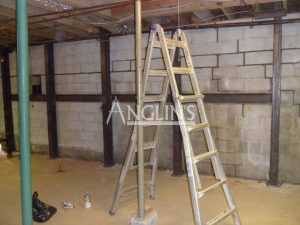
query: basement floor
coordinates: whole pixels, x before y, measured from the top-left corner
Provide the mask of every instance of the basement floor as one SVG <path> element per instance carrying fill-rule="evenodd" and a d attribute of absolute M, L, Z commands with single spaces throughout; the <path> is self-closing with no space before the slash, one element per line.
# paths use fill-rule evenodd
<path fill-rule="evenodd" d="M 92 162 L 69 159 L 62 159 L 50 160 L 47 156 L 39 155 L 32 155 L 32 172 L 33 190 L 38 191 L 41 200 L 58 208 L 58 212 L 45 224 L 53 225 L 130 225 L 130 215 L 135 212 L 137 207 L 134 193 L 128 195 L 126 201 L 122 202 L 115 216 L 109 216 L 108 211 L 112 201 L 117 179 L 119 175 L 120 167 L 105 168 L 98 162 Z M 280 188 L 266 187 L 264 182 L 249 180 L 230 178 L 229 182 L 243 225 L 300 225 L 300 186 L 284 184 Z M 146 200 L 146 205 L 151 205 L 158 213 L 158 225 L 194 225 L 193 220 L 186 176 L 176 177 L 170 176 L 170 171 L 159 171 L 157 185 L 157 200 Z M 0 224 L 7 225 L 21 225 L 19 165 L 18 157 L 9 160 L 2 154 L 0 160 Z M 222 191 L 213 191 L 202 199 L 202 210 L 204 218 L 208 219 L 225 209 Z M 83 196 L 86 191 L 90 191 L 92 195 L 92 209 L 83 208 Z M 76 205 L 74 209 L 63 210 L 61 205 L 63 201 L 69 201 Z M 203 186 L 207 185 L 213 181 L 212 177 L 202 176 Z M 226 225 L 233 224 L 232 220 L 229 218 L 219 224 Z M 132 173 L 129 180 L 133 181 L 136 175 Z M 60 166 L 63 172 L 56 172 Z"/>

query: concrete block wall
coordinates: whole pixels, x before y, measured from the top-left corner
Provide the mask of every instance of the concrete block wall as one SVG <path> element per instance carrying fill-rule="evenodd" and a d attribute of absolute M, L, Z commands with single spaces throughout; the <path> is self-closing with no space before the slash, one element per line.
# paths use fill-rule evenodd
<path fill-rule="evenodd" d="M 74 157 L 86 159 L 101 159 L 103 150 L 102 131 L 102 112 L 100 103 L 91 103 L 57 102 L 58 137 L 60 152 L 62 156 Z M 100 43 L 96 40 L 89 40 L 85 41 L 60 43 L 54 45 L 56 92 L 58 94 L 94 94 L 101 93 L 100 48 Z M 31 136 L 32 152 L 48 153 L 47 107 L 45 102 L 30 102 Z M 46 94 L 45 75 L 44 46 L 34 46 L 30 48 L 30 75 L 41 75 L 42 79 L 42 94 Z M 12 87 L 12 93 L 17 95 L 17 85 L 16 52 L 10 53 L 10 68 Z M 18 109 L 17 102 L 13 102 L 13 111 L 16 140 L 18 140 L 19 131 L 18 128 Z M 1 96 L 0 107 L 0 116 L 3 113 L 2 100 Z M 0 131 L 4 134 L 4 122 L 0 126 Z"/>
<path fill-rule="evenodd" d="M 196 30 L 188 30 L 186 33 L 200 88 L 205 93 L 271 93 L 272 80 L 273 46 L 273 26 L 258 26 L 256 27 L 244 27 Z M 271 117 L 271 104 L 206 104 L 209 119 L 225 170 L 228 175 L 265 180 L 268 179 L 270 147 Z M 111 66 L 113 91 L 117 93 L 134 93 L 135 89 L 134 60 L 134 36 L 115 37 L 111 39 Z M 283 25 L 283 59 L 282 72 L 283 76 L 282 87 L 282 98 L 289 103 L 296 104 L 300 95 L 298 89 L 300 88 L 296 75 L 299 70 L 297 63 L 299 54 L 297 44 L 299 28 L 299 24 Z M 128 143 L 129 134 L 121 131 L 115 145 L 121 147 L 115 148 L 118 162 L 124 158 L 124 151 Z M 166 140 L 164 147 L 159 150 L 163 163 L 159 165 L 163 167 L 171 164 L 172 141 Z M 300 178 L 291 179 L 288 174 L 296 164 L 289 166 L 282 158 L 281 163 L 287 167 L 280 172 L 280 179 L 287 182 L 300 183 Z M 159 53 L 155 53 L 155 59 L 151 68 L 159 69 L 163 67 Z M 296 124 L 290 133 L 298 129 L 299 119 L 295 114 L 299 106 L 295 105 L 293 111 L 293 123 Z M 203 163 L 200 167 L 201 172 L 211 173 L 211 164 Z M 187 92 L 190 88 L 188 78 L 182 78 L 183 91 Z M 298 143 L 295 138 L 290 151 L 294 157 Z M 161 140 L 172 134 L 172 129 L 167 127 Z M 143 35 L 143 48 L 147 42 L 147 35 Z M 293 159 L 300 165 L 300 158 Z M 280 152 L 284 151 L 281 143 Z M 292 77 L 288 76 L 292 72 Z M 286 110 L 290 112 L 290 108 Z"/>
<path fill-rule="evenodd" d="M 273 42 L 273 26 L 259 26 L 255 27 L 244 27 L 198 30 L 188 30 L 186 33 L 198 79 L 199 85 L 204 93 L 267 93 L 271 91 Z M 268 178 L 269 164 L 271 119 L 271 105 L 265 104 L 206 104 L 209 119 L 213 133 L 227 175 L 266 180 Z M 283 25 L 282 98 L 280 160 L 280 179 L 287 182 L 300 183 L 300 178 L 290 173 L 299 167 L 299 118 L 300 86 L 298 78 L 300 73 L 299 46 L 299 24 Z M 76 156 L 84 158 L 101 158 L 103 150 L 102 141 L 102 117 L 99 103 L 80 103 L 58 102 L 57 106 L 59 139 L 59 143 L 62 154 L 69 156 Z M 55 44 L 55 59 L 56 89 L 58 94 L 78 94 L 101 93 L 100 66 L 100 43 L 95 40 Z M 111 37 L 111 68 L 112 92 L 126 94 L 135 92 L 134 36 L 129 35 L 120 37 Z M 118 163 L 122 163 L 129 140 L 132 127 L 123 125 L 119 115 L 113 115 L 113 124 L 115 157 Z M 159 141 L 160 167 L 172 169 L 172 126 L 165 126 L 162 131 Z M 38 151 L 42 151 L 47 141 L 46 137 L 38 139 L 38 131 L 46 136 L 47 124 L 40 116 L 46 118 L 45 103 L 33 103 L 32 110 L 37 118 L 41 119 L 36 122 L 32 141 Z M 43 46 L 31 48 L 31 60 L 38 63 L 32 63 L 31 73 L 44 75 Z M 156 50 L 151 68 L 158 69 L 163 68 L 160 52 Z M 160 81 L 155 79 L 150 82 L 148 90 L 155 93 L 159 90 Z M 10 56 L 12 81 L 16 75 L 16 67 L 12 66 L 17 59 L 13 52 Z M 202 173 L 211 173 L 211 164 L 204 163 L 199 166 Z M 145 56 L 148 34 L 143 34 L 143 51 Z M 182 79 L 183 90 L 187 92 L 189 88 L 188 79 Z M 126 109 L 126 103 L 121 103 L 122 109 Z M 16 89 L 17 78 L 12 87 Z M 14 102 L 14 115 L 16 107 Z"/>

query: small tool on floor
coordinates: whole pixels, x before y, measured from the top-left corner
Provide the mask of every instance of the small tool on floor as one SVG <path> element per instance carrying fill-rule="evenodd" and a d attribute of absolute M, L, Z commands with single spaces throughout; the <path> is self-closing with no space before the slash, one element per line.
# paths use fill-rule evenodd
<path fill-rule="evenodd" d="M 67 201 L 66 201 L 62 202 L 62 204 L 63 209 L 67 210 L 65 209 L 70 209 L 74 208 L 74 206 L 71 202 Z"/>

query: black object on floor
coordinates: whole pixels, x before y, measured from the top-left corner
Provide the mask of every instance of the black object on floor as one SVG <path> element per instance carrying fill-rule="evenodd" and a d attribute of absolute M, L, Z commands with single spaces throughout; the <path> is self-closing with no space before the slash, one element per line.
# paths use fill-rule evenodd
<path fill-rule="evenodd" d="M 38 193 L 36 192 L 34 192 L 32 197 L 33 211 L 33 219 L 35 222 L 39 222 L 42 223 L 48 221 L 57 211 L 58 210 L 54 207 L 43 202 L 38 199 Z"/>

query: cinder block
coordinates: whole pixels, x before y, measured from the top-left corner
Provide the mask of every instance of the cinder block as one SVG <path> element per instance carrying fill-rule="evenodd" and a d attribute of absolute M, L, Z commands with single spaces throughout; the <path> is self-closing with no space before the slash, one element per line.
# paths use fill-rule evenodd
<path fill-rule="evenodd" d="M 237 117 L 236 120 L 236 126 L 240 128 L 247 129 L 258 129 L 263 128 L 263 126 L 262 122 L 261 117 L 260 117 L 256 115 L 252 114 L 245 117 Z"/>
<path fill-rule="evenodd" d="M 282 64 L 281 67 L 281 76 L 284 77 L 290 77 L 295 75 L 295 65 L 293 64 Z"/>
<path fill-rule="evenodd" d="M 240 141 L 234 141 L 220 140 L 216 140 L 216 143 L 218 151 L 226 153 L 228 152 L 233 153 L 239 153 L 241 150 L 241 145 Z"/>
<path fill-rule="evenodd" d="M 218 40 L 220 41 L 235 40 L 242 39 L 244 35 L 244 32 L 242 27 L 234 27 L 230 28 L 219 28 L 218 31 Z"/>
<path fill-rule="evenodd" d="M 297 35 L 285 35 L 283 32 L 282 41 L 282 47 L 283 49 L 300 48 L 300 39 L 299 34 Z"/>
<path fill-rule="evenodd" d="M 243 112 L 245 117 L 252 115 L 267 117 L 271 117 L 271 107 L 270 105 L 258 104 L 244 104 Z"/>
<path fill-rule="evenodd" d="M 111 74 L 111 79 L 113 83 L 116 82 L 125 82 L 123 81 L 130 82 L 135 82 L 135 73 L 133 72 L 114 72 L 112 73 Z"/>
<path fill-rule="evenodd" d="M 249 65 L 252 64 L 269 64 L 273 62 L 273 52 L 271 51 L 265 51 L 261 52 L 253 52 L 245 53 L 245 64 Z"/>
<path fill-rule="evenodd" d="M 266 38 L 273 37 L 273 26 L 271 25 L 265 25 L 267 26 L 262 26 L 248 27 L 244 27 L 244 37 L 245 39 L 252 38 Z"/>
<path fill-rule="evenodd" d="M 72 75 L 56 75 L 55 79 L 55 83 L 57 84 L 72 83 L 74 82 L 74 76 Z"/>
<path fill-rule="evenodd" d="M 265 69 L 264 66 L 260 66 L 258 65 L 256 66 L 238 66 L 240 67 L 235 66 L 231 66 L 215 68 L 213 69 L 213 73 L 214 79 L 231 78 L 263 78 L 265 73 Z"/>
<path fill-rule="evenodd" d="M 89 74 L 89 82 L 92 83 L 101 83 L 101 73 L 96 73 L 92 74 Z"/>
<path fill-rule="evenodd" d="M 123 60 L 121 61 L 113 61 L 112 63 L 113 67 L 113 71 L 129 71 L 130 69 L 130 61 L 128 60 Z"/>
<path fill-rule="evenodd" d="M 212 43 L 202 43 L 192 44 L 190 50 L 191 48 L 191 54 L 194 55 L 206 55 L 217 54 L 236 53 L 237 51 L 237 41 L 222 41 L 224 42 Z"/>
<path fill-rule="evenodd" d="M 228 54 L 226 55 L 220 55 L 219 58 L 219 66 L 234 66 L 243 65 L 243 54 Z"/>
<path fill-rule="evenodd" d="M 92 131 L 96 132 L 100 130 L 100 123 L 90 122 L 81 122 L 81 128 L 85 131 Z"/>
<path fill-rule="evenodd" d="M 80 64 L 80 70 L 82 73 L 91 72 L 91 73 L 95 72 L 99 72 L 100 70 L 100 62 L 98 63 L 92 62 L 94 63 L 84 63 Z"/>
<path fill-rule="evenodd" d="M 201 30 L 191 30 L 190 29 L 189 34 L 191 37 L 191 44 L 194 45 L 196 43 L 204 43 L 213 42 L 217 42 L 217 30 L 215 29 L 203 29 Z"/>
<path fill-rule="evenodd" d="M 153 69 L 165 69 L 165 66 L 164 62 L 162 58 L 157 58 L 159 59 L 153 59 L 151 62 L 150 68 Z"/>
<path fill-rule="evenodd" d="M 101 103 L 81 103 L 82 105 L 81 111 L 85 112 L 89 112 L 100 113 L 101 109 L 100 106 L 101 108 Z"/>
<path fill-rule="evenodd" d="M 226 152 L 226 153 L 221 152 L 219 153 L 221 160 L 221 161 L 223 164 L 236 165 L 241 165 L 242 163 L 242 159 L 241 154 L 233 153 Z"/>
<path fill-rule="evenodd" d="M 300 104 L 300 87 L 299 85 L 299 89 L 294 91 L 294 104 Z"/>
<path fill-rule="evenodd" d="M 281 104 L 292 105 L 294 102 L 294 91 L 281 91 Z"/>
<path fill-rule="evenodd" d="M 218 80 L 218 90 L 222 92 L 222 91 L 227 92 L 239 92 L 243 90 L 243 84 L 241 79 L 237 79 L 223 78 L 225 79 Z"/>
<path fill-rule="evenodd" d="M 282 62 L 285 63 L 299 63 L 300 61 L 300 49 L 296 49 L 292 50 L 283 50 L 282 53 Z"/>
<path fill-rule="evenodd" d="M 212 67 L 217 66 L 217 56 L 215 55 L 211 55 L 207 56 L 194 56 L 193 59 L 194 67 Z"/>
<path fill-rule="evenodd" d="M 265 142 L 270 140 L 270 131 L 264 130 L 258 128 L 256 129 L 242 129 L 242 140 L 246 142 Z"/>
<path fill-rule="evenodd" d="M 81 121 L 85 121 L 89 122 L 90 121 L 94 121 L 94 113 L 86 112 L 80 112 L 80 119 Z"/>
<path fill-rule="evenodd" d="M 271 80 L 266 78 L 267 79 L 244 79 L 243 82 L 243 90 L 247 92 L 267 92 L 271 90 Z"/>
<path fill-rule="evenodd" d="M 300 77 L 300 62 L 299 64 L 295 64 L 295 76 Z"/>
<path fill-rule="evenodd" d="M 80 139 L 84 141 L 92 141 L 96 140 L 96 133 L 91 131 L 80 131 Z"/>
<path fill-rule="evenodd" d="M 195 72 L 198 79 L 212 79 L 212 68 L 202 68 L 198 69 L 195 69 Z"/>
<path fill-rule="evenodd" d="M 255 51 L 264 50 L 272 50 L 273 48 L 273 38 L 271 37 L 267 37 L 269 38 L 260 38 L 244 39 L 239 41 L 239 52 Z"/>
<path fill-rule="evenodd" d="M 98 90 L 97 83 L 86 83 L 82 84 L 82 93 L 97 93 Z"/>
<path fill-rule="evenodd" d="M 67 93 L 79 94 L 82 93 L 82 85 L 78 83 L 76 84 L 70 83 L 72 84 L 68 84 L 64 85 L 65 87 L 65 91 L 66 89 Z"/>
<path fill-rule="evenodd" d="M 285 77 L 281 79 L 281 90 L 294 90 L 299 89 L 300 85 L 300 77 Z"/>
<path fill-rule="evenodd" d="M 293 24 L 284 24 L 282 27 L 282 33 L 285 35 L 300 35 L 300 24 L 296 23 L 291 23 Z"/>
<path fill-rule="evenodd" d="M 217 138 L 221 140 L 237 140 L 237 141 L 241 139 L 241 130 L 237 129 L 230 129 L 218 128 L 217 131 Z"/>

